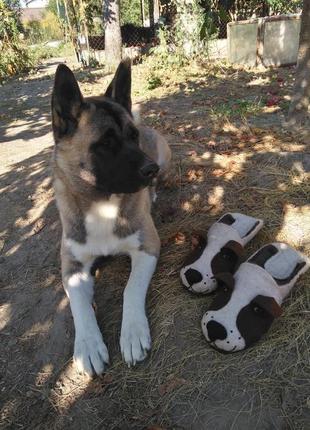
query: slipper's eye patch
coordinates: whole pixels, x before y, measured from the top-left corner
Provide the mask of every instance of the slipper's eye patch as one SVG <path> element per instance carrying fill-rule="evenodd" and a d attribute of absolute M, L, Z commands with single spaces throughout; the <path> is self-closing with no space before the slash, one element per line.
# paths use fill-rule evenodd
<path fill-rule="evenodd" d="M 218 284 L 218 288 L 216 291 L 216 295 L 210 306 L 209 310 L 214 310 L 212 311 L 218 310 L 222 308 L 230 301 L 232 294 L 234 290 L 234 284 L 235 282 L 233 277 L 232 274 L 228 273 L 221 273 L 216 275 L 216 279 Z"/>
<path fill-rule="evenodd" d="M 224 216 L 220 218 L 218 222 L 221 223 L 228 225 L 231 225 L 236 221 L 234 217 L 230 214 L 228 214 L 224 215 Z"/>
<path fill-rule="evenodd" d="M 241 257 L 243 252 L 243 248 L 238 242 L 231 240 L 225 244 L 217 254 L 212 258 L 211 263 L 211 268 L 214 275 L 224 272 L 234 273 L 240 264 L 241 262 Z"/>
<path fill-rule="evenodd" d="M 258 295 L 246 306 L 241 309 L 238 314 L 236 324 L 241 335 L 244 339 L 247 347 L 260 339 L 269 329 L 275 318 L 281 315 L 282 310 L 274 298 L 262 295 Z"/>

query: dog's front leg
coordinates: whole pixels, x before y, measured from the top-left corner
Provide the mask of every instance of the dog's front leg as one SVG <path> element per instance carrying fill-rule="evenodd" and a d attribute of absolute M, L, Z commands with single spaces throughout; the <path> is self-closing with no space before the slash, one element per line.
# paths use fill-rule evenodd
<path fill-rule="evenodd" d="M 136 250 L 130 254 L 132 267 L 129 279 L 124 292 L 123 315 L 120 342 L 121 350 L 123 358 L 128 365 L 134 365 L 145 358 L 151 346 L 151 340 L 149 326 L 145 311 L 145 302 L 147 290 L 151 279 L 156 267 L 157 257 L 156 257 L 145 252 Z"/>
<path fill-rule="evenodd" d="M 91 377 L 94 373 L 101 374 L 104 370 L 109 361 L 108 351 L 103 341 L 101 333 L 97 323 L 95 313 L 92 305 L 93 301 L 93 292 L 94 280 L 90 272 L 89 264 L 84 265 L 71 259 L 68 259 L 67 255 L 62 255 L 62 262 L 63 282 L 66 293 L 70 301 L 70 305 L 74 321 L 75 331 L 74 356 L 74 361 L 79 371 L 86 373 Z"/>

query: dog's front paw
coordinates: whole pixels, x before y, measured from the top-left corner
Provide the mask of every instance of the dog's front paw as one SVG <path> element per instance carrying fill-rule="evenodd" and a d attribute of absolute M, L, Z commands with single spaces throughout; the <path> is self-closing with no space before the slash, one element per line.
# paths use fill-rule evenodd
<path fill-rule="evenodd" d="M 102 338 L 101 334 L 98 329 L 98 333 L 94 334 L 86 334 L 82 336 L 77 336 L 75 340 L 74 353 L 74 361 L 78 371 L 82 373 L 85 373 L 92 377 L 95 374 L 99 375 L 103 373 L 105 369 L 109 362 L 109 356 L 107 348 Z"/>
<path fill-rule="evenodd" d="M 124 315 L 122 325 L 121 331 L 120 344 L 122 356 L 124 360 L 129 366 L 134 365 L 138 362 L 142 361 L 146 358 L 147 354 L 151 347 L 151 340 L 149 327 L 147 319 L 145 315 L 140 316 L 136 315 L 128 316 Z"/>

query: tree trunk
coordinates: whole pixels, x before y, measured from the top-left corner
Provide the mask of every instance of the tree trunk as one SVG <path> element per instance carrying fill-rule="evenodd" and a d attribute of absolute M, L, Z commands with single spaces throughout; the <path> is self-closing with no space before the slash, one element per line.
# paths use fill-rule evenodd
<path fill-rule="evenodd" d="M 159 19 L 160 13 L 159 0 L 154 0 L 154 22 L 157 23 Z"/>
<path fill-rule="evenodd" d="M 308 112 L 310 101 L 310 0 L 304 0 L 301 21 L 301 26 L 299 48 L 298 59 L 294 89 L 288 116 L 288 123 L 291 125 L 305 125 L 309 123 L 309 112 Z"/>
<path fill-rule="evenodd" d="M 148 0 L 149 12 L 149 23 L 150 27 L 154 27 L 154 4 L 153 0 Z"/>
<path fill-rule="evenodd" d="M 103 7 L 105 30 L 105 65 L 108 71 L 114 71 L 118 65 L 121 60 L 122 56 L 122 44 L 120 24 L 119 7 L 119 0 L 104 0 L 104 9 Z"/>

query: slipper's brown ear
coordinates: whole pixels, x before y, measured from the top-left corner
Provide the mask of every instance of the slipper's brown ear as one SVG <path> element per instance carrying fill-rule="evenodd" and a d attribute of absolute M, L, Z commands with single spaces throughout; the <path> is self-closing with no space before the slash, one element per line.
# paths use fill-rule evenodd
<path fill-rule="evenodd" d="M 226 243 L 215 256 L 211 259 L 211 268 L 214 275 L 216 275 L 219 273 L 227 272 L 234 273 L 237 269 L 241 261 L 241 257 L 243 253 L 243 249 L 242 245 L 238 242 L 231 240 Z"/>
<path fill-rule="evenodd" d="M 254 298 L 252 302 L 254 306 L 256 305 L 260 308 L 264 309 L 268 314 L 275 318 L 278 318 L 283 312 L 282 308 L 280 306 L 273 297 L 259 295 Z"/>
<path fill-rule="evenodd" d="M 224 272 L 220 273 L 218 273 L 215 275 L 215 279 L 218 281 L 219 287 L 221 284 L 232 290 L 234 289 L 235 282 L 234 278 L 232 274 L 228 272 Z"/>
<path fill-rule="evenodd" d="M 228 249 L 235 253 L 238 258 L 240 259 L 243 253 L 244 248 L 243 247 L 239 242 L 232 240 L 228 242 L 227 242 L 222 249 Z"/>

